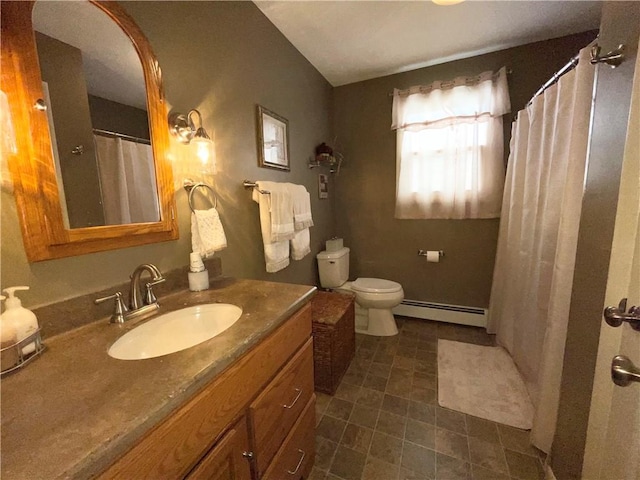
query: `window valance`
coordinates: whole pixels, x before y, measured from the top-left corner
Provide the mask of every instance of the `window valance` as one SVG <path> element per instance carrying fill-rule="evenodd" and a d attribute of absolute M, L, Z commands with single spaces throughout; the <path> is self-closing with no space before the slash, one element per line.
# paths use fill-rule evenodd
<path fill-rule="evenodd" d="M 391 129 L 397 129 L 401 128 L 412 131 L 433 127 L 440 128 L 447 125 L 476 122 L 482 117 L 499 117 L 511 111 L 508 89 L 506 68 L 502 67 L 498 72 L 487 71 L 473 77 L 459 77 L 449 81 L 437 81 L 425 86 L 415 86 L 405 90 L 394 89 L 393 101 L 392 122 Z"/>

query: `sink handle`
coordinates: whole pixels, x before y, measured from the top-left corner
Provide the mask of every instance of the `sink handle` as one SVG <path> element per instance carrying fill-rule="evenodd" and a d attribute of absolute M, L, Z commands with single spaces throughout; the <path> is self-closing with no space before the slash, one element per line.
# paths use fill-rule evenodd
<path fill-rule="evenodd" d="M 145 290 L 145 296 L 144 303 L 147 305 L 151 305 L 157 303 L 157 298 L 153 292 L 152 287 L 158 284 L 165 282 L 166 279 L 163 277 L 160 278 L 145 284 L 146 289 Z"/>
<path fill-rule="evenodd" d="M 124 315 L 128 310 L 124 302 L 123 298 L 122 293 L 118 291 L 111 295 L 95 299 L 93 303 L 97 305 L 111 299 L 115 299 L 114 306 L 114 312 L 110 318 L 110 323 L 124 323 L 125 320 Z"/>

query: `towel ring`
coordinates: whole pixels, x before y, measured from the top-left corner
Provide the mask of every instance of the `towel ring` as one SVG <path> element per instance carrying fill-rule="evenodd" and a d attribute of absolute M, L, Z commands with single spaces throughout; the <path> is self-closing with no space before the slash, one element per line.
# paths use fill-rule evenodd
<path fill-rule="evenodd" d="M 217 208 L 217 197 L 212 187 L 207 184 L 202 182 L 194 183 L 185 179 L 184 188 L 189 192 L 188 199 L 188 203 L 191 211 L 195 213 L 195 210 L 193 204 L 193 195 L 196 190 L 201 187 L 209 190 L 213 196 L 213 208 Z"/>

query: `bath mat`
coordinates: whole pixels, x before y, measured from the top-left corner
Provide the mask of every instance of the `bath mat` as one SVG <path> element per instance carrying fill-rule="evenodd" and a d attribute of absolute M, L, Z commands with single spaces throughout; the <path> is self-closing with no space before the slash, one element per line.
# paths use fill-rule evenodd
<path fill-rule="evenodd" d="M 503 424 L 523 429 L 530 429 L 532 425 L 533 408 L 524 383 L 510 355 L 501 347 L 482 346 L 438 339 L 438 402 L 440 406 Z"/>

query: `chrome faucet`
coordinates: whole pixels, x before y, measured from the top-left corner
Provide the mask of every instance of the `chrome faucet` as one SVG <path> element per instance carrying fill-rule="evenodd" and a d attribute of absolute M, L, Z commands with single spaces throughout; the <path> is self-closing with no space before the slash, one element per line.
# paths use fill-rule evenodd
<path fill-rule="evenodd" d="M 136 318 L 140 319 L 154 314 L 160 307 L 156 297 L 153 292 L 152 287 L 165 281 L 165 279 L 157 267 L 152 264 L 142 264 L 137 267 L 131 275 L 129 303 L 129 309 L 125 305 L 120 291 L 114 294 L 94 300 L 95 305 L 111 299 L 115 299 L 115 309 L 110 321 L 112 323 L 123 323 L 124 321 Z M 141 290 L 141 277 L 144 272 L 150 273 L 151 281 L 145 283 L 145 292 L 143 297 Z"/>
<path fill-rule="evenodd" d="M 137 310 L 147 305 L 157 304 L 157 299 L 153 293 L 152 286 L 156 285 L 165 281 L 165 280 L 157 267 L 152 264 L 142 264 L 137 267 L 131 275 L 129 303 L 130 310 L 133 311 Z M 145 284 L 146 288 L 144 299 L 141 294 L 140 281 L 141 277 L 144 272 L 148 272 L 152 277 L 151 282 Z"/>

